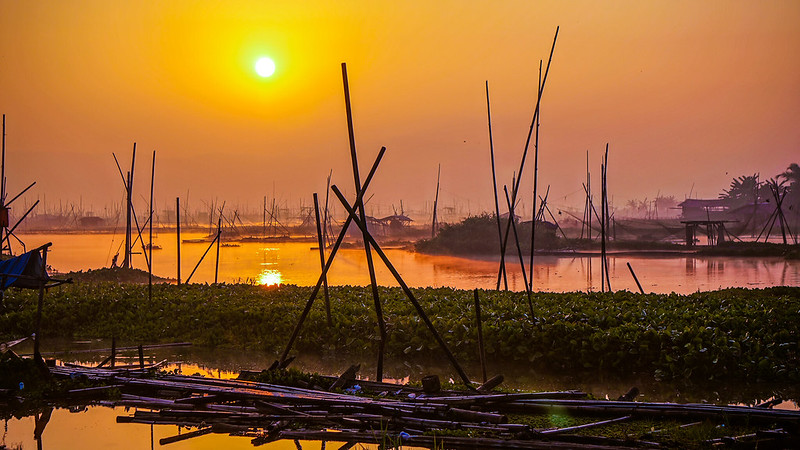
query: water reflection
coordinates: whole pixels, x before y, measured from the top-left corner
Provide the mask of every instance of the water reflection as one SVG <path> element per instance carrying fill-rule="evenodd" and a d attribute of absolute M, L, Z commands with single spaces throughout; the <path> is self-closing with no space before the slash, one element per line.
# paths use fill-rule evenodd
<path fill-rule="evenodd" d="M 263 269 L 259 276 L 257 284 L 267 286 L 273 286 L 280 285 L 282 281 L 282 277 L 281 273 L 277 270 L 273 269 Z"/>
<path fill-rule="evenodd" d="M 675 256 L 647 256 L 632 254 L 610 254 L 609 259 L 609 277 L 614 290 L 639 291 L 625 264 L 632 263 L 645 292 L 686 293 L 730 287 L 763 287 L 779 285 L 800 286 L 800 261 L 780 258 L 754 258 Z M 250 282 L 258 284 L 292 284 L 310 286 L 316 284 L 320 271 L 318 251 L 313 243 L 292 241 L 280 243 L 243 242 L 237 247 L 222 247 L 220 255 L 219 280 L 223 282 Z M 499 260 L 492 258 L 469 258 L 425 255 L 398 249 L 386 249 L 386 254 L 410 287 L 441 287 L 494 289 L 497 283 Z M 30 248 L 50 241 L 54 243 L 48 261 L 59 271 L 71 271 L 108 266 L 121 237 L 109 234 L 89 235 L 61 234 L 21 235 Z M 539 255 L 535 260 L 533 283 L 536 290 L 554 292 L 583 291 L 599 291 L 601 286 L 599 257 L 586 255 L 554 256 Z M 328 275 L 330 285 L 367 285 L 369 281 L 363 249 L 340 249 Z M 177 274 L 176 241 L 174 233 L 160 232 L 155 241 L 163 250 L 153 253 L 155 275 L 174 278 Z M 204 244 L 182 244 L 182 267 L 194 267 L 208 246 Z M 514 257 L 507 260 L 507 280 L 509 289 L 520 291 L 525 288 L 521 271 Z M 192 278 L 193 282 L 214 282 L 214 257 L 206 257 Z M 382 285 L 395 286 L 396 282 L 388 270 L 380 262 L 376 266 L 377 282 Z M 134 267 L 146 268 L 142 255 L 134 255 Z M 201 233 L 183 234 L 188 239 L 203 237 Z"/>

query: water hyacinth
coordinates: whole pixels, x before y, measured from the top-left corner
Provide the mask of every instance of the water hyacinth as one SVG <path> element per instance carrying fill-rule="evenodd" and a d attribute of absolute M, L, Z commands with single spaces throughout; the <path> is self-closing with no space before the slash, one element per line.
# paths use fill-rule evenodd
<path fill-rule="evenodd" d="M 800 322 L 800 288 L 783 287 L 762 289 L 732 289 L 687 295 L 635 294 L 625 291 L 613 293 L 537 293 L 533 296 L 535 317 L 529 319 L 525 293 L 480 291 L 487 358 L 492 362 L 520 363 L 542 372 L 583 371 L 617 374 L 646 373 L 660 379 L 685 379 L 800 380 L 798 341 Z M 165 284 L 154 285 L 152 301 L 148 300 L 147 286 L 111 283 L 65 285 L 51 290 L 45 297 L 42 335 L 65 338 L 111 338 L 131 342 L 191 341 L 196 345 L 257 349 L 277 353 L 283 350 L 312 289 L 289 285 L 273 288 L 239 284 L 173 286 Z M 313 306 L 293 350 L 342 357 L 374 357 L 378 347 L 378 334 L 369 287 L 331 286 L 331 305 L 334 327 L 328 328 L 321 299 Z M 439 287 L 412 290 L 456 357 L 466 363 L 477 361 L 477 339 L 472 292 Z M 441 350 L 400 288 L 379 288 L 389 335 L 385 351 L 389 359 L 442 358 Z M 35 320 L 36 291 L 7 291 L 0 321 L 0 337 L 7 339 L 31 334 Z"/>

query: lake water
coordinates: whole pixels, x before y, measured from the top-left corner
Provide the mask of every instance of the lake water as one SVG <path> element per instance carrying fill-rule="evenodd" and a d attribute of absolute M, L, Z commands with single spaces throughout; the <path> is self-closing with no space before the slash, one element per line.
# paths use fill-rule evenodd
<path fill-rule="evenodd" d="M 781 258 L 745 258 L 723 257 L 610 255 L 609 260 L 611 287 L 615 290 L 638 290 L 626 263 L 631 264 L 645 291 L 660 293 L 687 293 L 733 287 L 757 288 L 782 285 L 800 286 L 800 260 L 788 260 Z M 221 247 L 218 278 L 220 282 L 249 282 L 273 284 L 315 285 L 320 273 L 319 253 L 314 242 L 257 243 L 251 242 Z M 398 249 L 386 249 L 387 256 L 410 287 L 442 287 L 495 289 L 499 262 L 495 259 L 425 255 Z M 110 266 L 113 257 L 120 249 L 124 236 L 109 234 L 32 234 L 20 236 L 29 249 L 52 241 L 48 262 L 54 268 L 62 272 Z M 596 256 L 535 256 L 534 285 L 536 290 L 554 292 L 600 290 L 600 258 Z M 331 285 L 369 285 L 369 277 L 363 249 L 349 248 L 338 251 L 328 276 Z M 175 233 L 160 232 L 153 242 L 163 248 L 153 251 L 153 273 L 162 277 L 177 278 L 177 242 Z M 184 243 L 181 247 L 182 281 L 186 280 L 208 247 L 207 243 Z M 212 247 L 191 278 L 192 282 L 214 282 L 216 249 Z M 517 257 L 508 256 L 508 289 L 525 290 Z M 397 285 L 391 274 L 375 255 L 378 284 L 390 286 Z M 134 267 L 147 269 L 143 254 L 133 256 Z M 182 233 L 182 239 L 193 239 L 205 236 L 197 233 Z"/>
<path fill-rule="evenodd" d="M 5 423 L 0 444 L 12 448 L 19 444 L 24 449 L 42 448 L 50 450 L 105 449 L 144 449 L 160 448 L 159 439 L 191 431 L 168 425 L 116 423 L 117 416 L 131 416 L 135 409 L 115 408 L 95 406 L 74 413 L 66 409 L 55 409 L 40 442 L 33 440 L 35 420 L 32 416 L 9 420 Z M 719 404 L 753 404 L 769 399 L 777 387 L 771 384 L 740 386 L 714 384 L 707 386 L 659 383 L 649 379 L 608 379 L 598 376 L 579 378 L 545 376 L 532 373 L 523 368 L 504 368 L 500 370 L 506 377 L 505 387 L 542 391 L 577 389 L 593 394 L 597 397 L 614 399 L 635 385 L 641 389 L 643 401 L 708 402 Z M 149 363 L 165 359 L 181 363 L 171 365 L 168 369 L 179 368 L 182 373 L 190 375 L 198 373 L 206 377 L 233 378 L 243 369 L 257 369 L 267 364 L 276 356 L 252 351 L 225 350 L 196 347 L 183 347 L 146 351 Z M 253 449 L 249 438 L 233 437 L 223 434 L 210 434 L 169 445 L 171 449 Z M 447 372 L 433 364 L 423 366 L 397 361 L 387 361 L 386 373 L 401 382 L 418 381 L 426 374 Z M 292 365 L 306 371 L 333 374 L 341 373 L 352 361 L 324 360 L 301 355 Z M 78 363 L 96 365 L 106 354 L 74 354 L 63 358 Z M 264 449 L 283 450 L 294 450 L 298 447 L 291 441 L 279 441 L 263 445 Z M 83 345 L 95 348 L 108 348 L 110 342 L 98 340 L 71 344 L 73 348 Z M 321 442 L 301 441 L 300 445 L 303 450 L 322 449 Z M 360 375 L 367 376 L 374 372 L 374 366 L 363 360 Z M 776 408 L 797 410 L 797 400 L 784 402 Z M 50 349 L 66 346 L 67 343 L 44 342 L 43 348 Z M 479 368 L 466 366 L 465 370 L 474 378 L 478 378 Z M 32 350 L 30 343 L 26 342 L 16 349 L 24 353 Z M 128 353 L 131 361 L 120 360 L 120 364 L 138 362 L 138 356 Z M 339 448 L 343 443 L 328 442 L 326 448 Z M 375 445 L 356 448 L 377 449 Z"/>
<path fill-rule="evenodd" d="M 800 286 L 800 262 L 774 258 L 755 258 L 613 255 L 608 259 L 612 289 L 638 290 L 626 263 L 632 265 L 646 292 L 686 293 L 732 287 Z M 116 416 L 133 414 L 121 408 L 92 407 L 85 411 L 73 413 L 65 409 L 55 410 L 40 442 L 33 439 L 34 417 L 6 421 L 0 444 L 10 447 L 60 449 L 98 448 L 109 449 L 146 449 L 159 447 L 159 439 L 180 433 L 178 427 L 135 424 L 116 424 Z M 320 273 L 319 254 L 313 242 L 289 242 L 285 243 L 243 243 L 235 247 L 221 247 L 219 281 L 314 285 Z M 769 399 L 773 386 L 749 386 L 753 393 L 742 397 L 738 386 L 693 387 L 689 390 L 650 380 L 580 380 L 543 377 L 523 370 L 506 370 L 507 386 L 535 390 L 581 389 L 600 397 L 621 395 L 632 385 L 638 385 L 650 400 L 669 401 L 750 402 Z M 385 253 L 411 287 L 444 286 L 466 289 L 495 287 L 498 265 L 497 260 L 424 255 L 397 249 L 388 249 Z M 47 263 L 62 272 L 109 266 L 123 239 L 122 235 L 100 234 L 32 234 L 20 236 L 29 249 L 52 241 Z M 537 290 L 558 292 L 600 290 L 600 261 L 599 257 L 579 256 L 570 257 L 537 256 L 533 282 Z M 201 372 L 207 376 L 231 376 L 242 369 L 257 369 L 268 365 L 276 355 L 206 349 L 192 349 L 156 356 L 182 362 L 183 373 Z M 369 283 L 363 249 L 341 249 L 329 273 L 329 283 L 336 285 L 365 285 Z M 153 251 L 155 275 L 176 278 L 176 234 L 160 232 L 154 240 L 162 249 Z M 251 448 L 250 439 L 212 434 L 169 445 L 174 449 Z M 340 374 L 352 361 L 316 361 L 299 357 L 295 367 L 327 374 Z M 207 248 L 208 244 L 182 244 L 182 277 L 184 282 Z M 387 369 L 387 374 L 400 379 L 413 378 L 436 372 L 436 367 L 393 362 L 397 365 Z M 213 247 L 192 278 L 192 282 L 214 282 L 215 251 Z M 524 290 L 521 271 L 511 256 L 508 282 L 511 290 Z M 389 272 L 376 257 L 378 283 L 384 285 L 397 285 Z M 297 449 L 293 441 L 279 441 L 263 446 L 268 449 Z M 320 442 L 300 442 L 302 449 L 321 449 Z M 142 255 L 134 255 L 134 267 L 147 269 Z M 363 362 L 362 375 L 375 372 L 368 362 Z M 201 238 L 201 233 L 183 233 L 183 239 Z M 797 409 L 797 403 L 790 401 L 780 407 Z M 467 368 L 468 372 L 477 378 L 477 368 Z M 338 448 L 341 444 L 328 443 L 327 448 Z M 99 347 L 109 346 L 107 342 L 95 344 Z M 103 357 L 97 356 L 92 362 L 97 363 Z"/>

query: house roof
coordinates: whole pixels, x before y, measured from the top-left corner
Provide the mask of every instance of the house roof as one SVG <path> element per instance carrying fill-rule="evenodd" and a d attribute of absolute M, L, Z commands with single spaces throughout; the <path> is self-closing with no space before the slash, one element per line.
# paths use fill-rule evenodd
<path fill-rule="evenodd" d="M 694 208 L 717 207 L 722 207 L 728 204 L 726 199 L 687 199 L 677 205 L 680 207 L 685 208 Z"/>

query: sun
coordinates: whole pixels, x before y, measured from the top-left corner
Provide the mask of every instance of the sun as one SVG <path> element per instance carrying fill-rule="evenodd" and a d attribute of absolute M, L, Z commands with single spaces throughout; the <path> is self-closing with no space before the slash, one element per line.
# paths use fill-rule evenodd
<path fill-rule="evenodd" d="M 255 70 L 257 74 L 261 77 L 266 78 L 271 76 L 275 73 L 276 67 L 275 62 L 270 58 L 265 56 L 258 59 L 255 64 Z"/>

